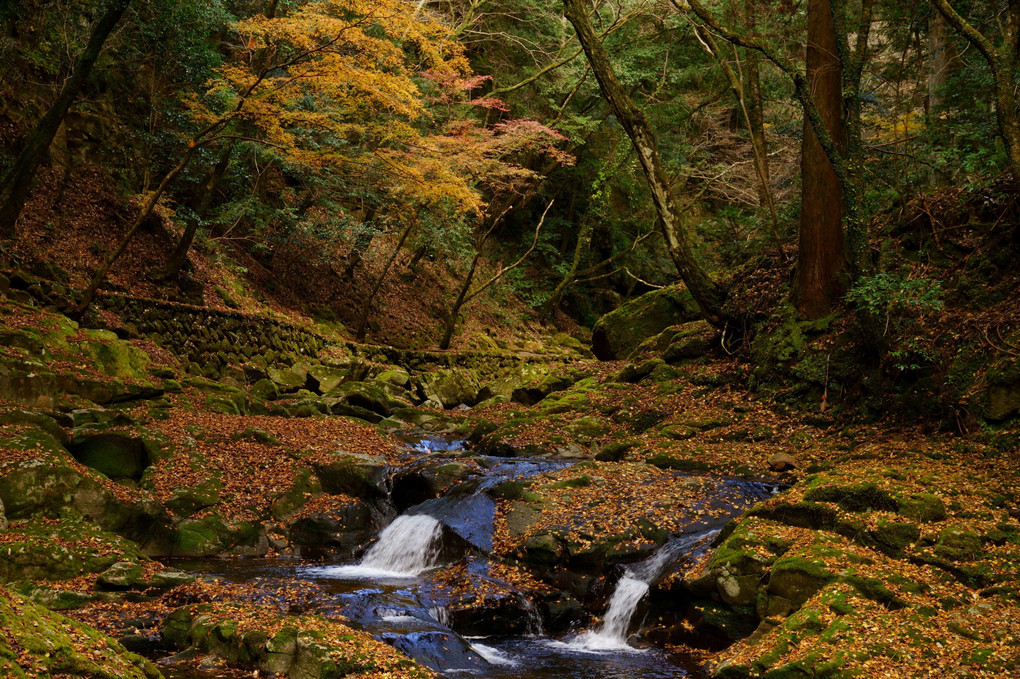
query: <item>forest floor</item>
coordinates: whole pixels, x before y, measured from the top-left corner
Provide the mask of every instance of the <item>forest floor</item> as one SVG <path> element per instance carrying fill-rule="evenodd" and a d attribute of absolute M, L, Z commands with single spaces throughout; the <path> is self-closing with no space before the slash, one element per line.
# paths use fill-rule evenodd
<path fill-rule="evenodd" d="M 425 669 L 344 622 L 344 611 L 322 609 L 309 583 L 257 580 L 236 584 L 179 573 L 166 556 L 324 557 L 350 561 L 401 508 L 417 500 L 445 495 L 489 464 L 486 456 L 541 456 L 571 464 L 494 488 L 493 548 L 483 578 L 460 559 L 434 575 L 463 634 L 478 632 L 488 615 L 519 615 L 521 595 L 541 610 L 554 630 L 594 623 L 621 565 L 648 557 L 670 536 L 725 518 L 734 506 L 716 498 L 720 480 L 737 479 L 774 483 L 785 489 L 731 521 L 699 563 L 678 567 L 654 585 L 642 637 L 701 659 L 715 676 L 1012 676 L 1020 665 L 1020 515 L 1015 427 L 967 438 L 939 433 L 923 423 L 854 425 L 837 421 L 827 413 L 797 411 L 744 390 L 737 360 L 700 358 L 667 364 L 598 363 L 577 355 L 522 369 L 510 399 L 466 409 L 437 410 L 413 405 L 422 380 L 396 366 L 360 366 L 372 376 L 340 387 L 381 412 L 370 421 L 331 414 L 342 399 L 295 386 L 261 393 L 254 385 L 231 386 L 182 374 L 173 358 L 147 341 L 125 341 L 28 306 L 4 301 L 0 348 L 5 396 L 0 421 L 0 495 L 6 505 L 0 541 L 7 557 L 0 569 L 0 668 L 14 676 L 90 673 L 99 676 L 155 676 L 156 666 L 125 651 L 184 651 L 176 660 L 199 665 L 327 676 L 331 666 L 354 676 L 427 676 Z M 402 444 L 405 434 L 469 440 L 468 450 L 442 458 Z"/>

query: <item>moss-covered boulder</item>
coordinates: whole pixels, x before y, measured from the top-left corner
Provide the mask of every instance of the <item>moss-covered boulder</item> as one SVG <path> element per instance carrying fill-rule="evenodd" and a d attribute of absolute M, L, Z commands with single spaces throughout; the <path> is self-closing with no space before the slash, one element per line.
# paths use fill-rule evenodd
<path fill-rule="evenodd" d="M 385 497 L 389 491 L 389 466 L 383 458 L 364 454 L 337 451 L 329 454 L 319 454 L 310 460 L 323 492 L 371 499 Z"/>
<path fill-rule="evenodd" d="M 0 448 L 20 452 L 11 460 L 0 460 L 0 500 L 4 503 L 8 519 L 51 518 L 83 518 L 94 522 L 102 529 L 123 535 L 140 543 L 146 554 L 166 554 L 171 531 L 170 517 L 160 503 L 148 492 L 125 488 L 79 465 L 51 436 L 39 430 L 22 430 L 18 434 L 0 439 Z"/>
<path fill-rule="evenodd" d="M 12 679 L 46 676 L 67 676 L 90 677 L 97 679 L 157 679 L 162 677 L 151 662 L 126 650 L 121 644 L 90 627 L 48 610 L 0 586 L 0 675 Z"/>
<path fill-rule="evenodd" d="M 593 330 L 593 351 L 600 360 L 626 358 L 644 341 L 659 334 L 668 327 L 700 319 L 701 313 L 693 298 L 684 286 L 672 286 L 648 293 L 630 301 L 599 319 Z"/>
<path fill-rule="evenodd" d="M 475 405 L 479 400 L 479 393 L 482 387 L 477 372 L 469 369 L 443 369 L 422 374 L 418 377 L 421 393 L 427 400 L 440 404 L 447 409 L 463 404 L 470 406 Z"/>
<path fill-rule="evenodd" d="M 178 609 L 165 618 L 162 628 L 163 637 L 180 649 L 195 649 L 218 656 L 228 662 L 254 667 L 268 675 L 284 675 L 306 679 L 334 679 L 350 675 L 388 677 L 407 679 L 427 679 L 431 674 L 391 647 L 337 621 L 313 616 L 282 617 L 275 609 L 254 607 L 231 603 L 195 605 Z"/>
<path fill-rule="evenodd" d="M 330 404 L 330 411 L 334 414 L 346 415 L 351 413 L 343 412 L 343 407 L 350 407 L 367 411 L 379 415 L 380 419 L 390 416 L 396 409 L 409 407 L 411 403 L 395 394 L 383 385 L 370 381 L 355 381 L 344 383 L 328 392 L 326 396 L 326 403 Z"/>
<path fill-rule="evenodd" d="M 63 519 L 59 520 L 32 520 L 20 522 L 9 528 L 0 547 L 0 581 L 19 581 L 29 579 L 42 579 L 54 581 L 66 580 L 83 575 L 102 573 L 119 561 L 137 565 L 145 561 L 136 544 L 119 536 L 102 530 L 89 521 Z"/>

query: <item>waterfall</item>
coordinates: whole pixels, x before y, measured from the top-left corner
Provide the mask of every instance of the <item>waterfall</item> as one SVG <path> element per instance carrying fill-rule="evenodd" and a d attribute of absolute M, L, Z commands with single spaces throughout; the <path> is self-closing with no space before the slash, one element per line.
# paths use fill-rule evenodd
<path fill-rule="evenodd" d="M 713 530 L 682 537 L 668 542 L 651 558 L 628 569 L 618 582 L 610 602 L 601 627 L 598 631 L 588 631 L 574 638 L 567 645 L 575 650 L 590 651 L 638 651 L 627 644 L 628 632 L 632 618 L 654 579 L 659 576 L 668 564 L 698 545 L 707 543 L 719 530 Z"/>
<path fill-rule="evenodd" d="M 345 578 L 394 577 L 400 578 L 415 577 L 435 564 L 441 544 L 442 524 L 430 515 L 401 515 L 382 531 L 377 542 L 372 546 L 358 565 L 323 568 L 325 574 Z"/>

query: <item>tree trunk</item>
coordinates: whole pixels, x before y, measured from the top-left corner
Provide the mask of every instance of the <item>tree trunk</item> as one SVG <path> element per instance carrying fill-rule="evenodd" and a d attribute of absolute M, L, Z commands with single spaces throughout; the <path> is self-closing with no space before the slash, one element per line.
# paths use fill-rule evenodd
<path fill-rule="evenodd" d="M 617 79 L 608 55 L 595 34 L 582 0 L 564 0 L 564 14 L 574 27 L 603 94 L 634 145 L 651 192 L 668 249 L 679 273 L 707 320 L 720 326 L 726 323 L 722 307 L 726 295 L 724 290 L 713 281 L 695 257 L 688 235 L 681 221 L 681 213 L 669 184 L 669 178 L 660 158 L 654 134 L 645 116 L 633 103 Z"/>
<path fill-rule="evenodd" d="M 551 316 L 564 292 L 570 287 L 576 279 L 580 263 L 591 242 L 594 224 L 591 218 L 585 216 L 582 226 L 577 238 L 570 267 L 568 271 L 557 285 L 554 290 L 541 306 L 539 310 L 539 318 L 544 320 Z"/>
<path fill-rule="evenodd" d="M 163 268 L 154 278 L 158 281 L 166 281 L 176 276 L 187 260 L 187 256 L 201 223 L 211 206 L 214 194 L 228 167 L 232 149 L 229 145 L 223 149 L 217 163 L 210 171 L 193 218 L 189 219 L 185 230 L 174 251 L 169 258 Z"/>
<path fill-rule="evenodd" d="M 176 178 L 186 168 L 194 154 L 196 147 L 193 139 L 184 155 L 177 165 L 166 175 L 157 188 L 147 200 L 134 221 L 114 251 L 107 259 L 93 277 L 87 287 L 83 292 L 81 300 L 74 311 L 74 316 L 81 316 L 90 305 L 99 287 L 102 283 L 110 269 L 124 252 L 141 226 L 152 213 L 159 200 Z"/>
<path fill-rule="evenodd" d="M 449 349 L 454 334 L 456 330 L 456 325 L 460 310 L 464 304 L 475 275 L 480 258 L 480 253 L 477 250 L 468 272 L 458 293 L 458 295 L 452 307 L 444 328 L 444 334 L 439 346 L 440 349 L 445 350 Z"/>
<path fill-rule="evenodd" d="M 356 339 L 360 342 L 364 342 L 367 332 L 368 322 L 371 312 L 373 302 L 398 255 L 401 251 L 415 223 L 411 221 L 402 233 L 394 250 L 376 281 L 370 293 L 364 303 L 358 326 L 356 332 Z"/>
<path fill-rule="evenodd" d="M 106 40 L 115 27 L 130 4 L 130 0 L 112 0 L 105 13 L 94 26 L 88 43 L 70 77 L 63 86 L 56 99 L 30 136 L 24 148 L 3 183 L 4 199 L 0 209 L 0 237 L 11 238 L 15 236 L 17 222 L 26 203 L 35 173 L 69 109 L 91 71 Z"/>
<path fill-rule="evenodd" d="M 849 264 L 841 221 L 842 190 L 839 177 L 813 130 L 810 122 L 805 117 L 802 150 L 802 202 L 798 259 L 793 295 L 796 308 L 807 318 L 817 318 L 826 314 L 845 290 L 849 274 Z M 811 96 L 824 125 L 841 153 L 845 146 L 842 113 L 842 76 L 830 0 L 808 0 L 807 79 Z"/>
<path fill-rule="evenodd" d="M 340 279 L 341 284 L 346 287 L 353 281 L 355 271 L 362 260 L 376 234 L 375 229 L 368 226 L 372 221 L 377 213 L 377 208 L 371 207 L 367 212 L 362 222 L 362 230 L 358 234 L 347 258 Z"/>
<path fill-rule="evenodd" d="M 953 38 L 947 21 L 940 11 L 935 10 L 929 22 L 929 57 L 927 109 L 930 115 L 942 106 L 942 91 L 957 62 L 958 56 Z"/>
<path fill-rule="evenodd" d="M 776 221 L 774 199 L 770 185 L 770 173 L 764 127 L 764 109 L 760 75 L 760 56 L 755 50 L 747 50 L 746 62 L 747 96 L 745 101 L 749 127 L 749 134 L 753 147 L 756 151 L 755 156 L 760 181 L 758 189 L 759 205 L 768 209 L 774 222 Z M 745 23 L 751 32 L 755 32 L 756 20 L 754 0 L 745 0 Z"/>

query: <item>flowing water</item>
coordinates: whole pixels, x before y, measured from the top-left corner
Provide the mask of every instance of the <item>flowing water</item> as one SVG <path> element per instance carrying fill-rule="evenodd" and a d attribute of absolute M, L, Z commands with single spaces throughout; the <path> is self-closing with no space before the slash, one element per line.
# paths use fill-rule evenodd
<path fill-rule="evenodd" d="M 521 594 L 518 613 L 528 618 L 527 634 L 467 638 L 455 632 L 449 614 L 434 597 L 430 571 L 450 558 L 442 551 L 448 540 L 458 541 L 470 573 L 486 574 L 488 553 L 491 549 L 495 503 L 486 491 L 507 480 L 526 477 L 568 466 L 566 462 L 542 459 L 475 458 L 483 471 L 438 498 L 413 506 L 394 520 L 357 564 L 324 566 L 292 561 L 248 559 L 175 563 L 177 567 L 219 576 L 232 581 L 257 581 L 271 590 L 281 582 L 297 580 L 315 584 L 320 593 L 311 612 L 343 615 L 350 623 L 385 641 L 448 678 L 474 676 L 489 679 L 672 679 L 697 673 L 688 659 L 634 641 L 633 633 L 640 623 L 638 614 L 651 586 L 673 563 L 705 547 L 721 526 L 707 526 L 696 533 L 675 538 L 642 563 L 631 564 L 617 582 L 600 627 L 560 639 L 548 638 L 542 632 L 541 617 L 534 605 Z M 733 507 L 745 506 L 769 494 L 766 486 L 736 482 L 720 482 L 720 496 L 728 497 Z M 456 453 L 458 444 L 435 437 L 408 443 L 432 457 Z M 176 674 L 181 679 L 205 679 L 198 675 Z"/>
<path fill-rule="evenodd" d="M 379 539 L 365 555 L 360 564 L 319 568 L 321 576 L 353 579 L 366 578 L 414 578 L 426 570 L 436 565 L 442 533 L 442 524 L 430 515 L 400 515 L 381 533 Z"/>
<path fill-rule="evenodd" d="M 681 556 L 688 554 L 697 546 L 707 544 L 719 531 L 714 529 L 671 540 L 646 561 L 628 568 L 617 584 L 607 609 L 602 626 L 596 631 L 585 632 L 565 644 L 572 649 L 594 652 L 608 652 L 617 651 L 636 652 L 641 650 L 628 645 L 629 630 L 635 613 L 650 588 L 651 583 L 659 576 L 667 565 Z"/>

